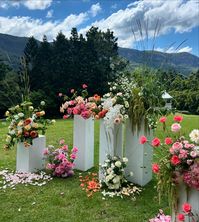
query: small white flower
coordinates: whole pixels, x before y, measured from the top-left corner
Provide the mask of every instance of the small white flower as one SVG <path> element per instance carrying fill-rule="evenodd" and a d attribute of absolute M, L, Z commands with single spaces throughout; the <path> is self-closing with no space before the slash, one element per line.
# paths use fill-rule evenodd
<path fill-rule="evenodd" d="M 197 129 L 196 129 L 192 130 L 192 131 L 189 135 L 190 138 L 192 142 L 194 142 L 198 144 L 199 142 L 199 130 Z"/>
<path fill-rule="evenodd" d="M 18 117 L 21 118 L 22 118 L 24 117 L 24 113 L 20 112 L 22 113 L 18 113 Z"/>
<path fill-rule="evenodd" d="M 132 177 L 133 176 L 133 172 L 130 172 L 130 176 Z"/>
<path fill-rule="evenodd" d="M 124 157 L 123 160 L 124 163 L 127 163 L 128 162 L 128 158 Z"/>
<path fill-rule="evenodd" d="M 40 105 L 41 103 L 41 106 L 45 106 L 45 101 L 41 101 Z"/>
<path fill-rule="evenodd" d="M 115 164 L 115 166 L 119 168 L 120 166 L 121 168 L 121 164 L 122 165 L 120 161 L 116 161 Z"/>

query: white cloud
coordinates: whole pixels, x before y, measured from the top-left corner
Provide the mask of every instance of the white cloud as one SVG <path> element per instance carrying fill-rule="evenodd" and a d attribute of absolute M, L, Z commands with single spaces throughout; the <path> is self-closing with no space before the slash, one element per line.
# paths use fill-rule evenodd
<path fill-rule="evenodd" d="M 47 13 L 46 18 L 52 18 L 54 10 L 53 12 L 53 10 L 49 10 Z"/>
<path fill-rule="evenodd" d="M 188 46 L 182 47 L 184 48 L 176 49 L 176 48 L 172 46 L 173 47 L 168 48 L 170 49 L 158 48 L 154 49 L 157 51 L 169 53 L 179 53 L 186 52 L 191 53 L 192 52 L 192 48 Z"/>
<path fill-rule="evenodd" d="M 94 18 L 102 9 L 100 5 L 100 3 L 95 3 L 97 4 L 93 4 L 91 7 L 90 12 Z"/>
<path fill-rule="evenodd" d="M 161 27 L 159 32 L 157 36 L 167 34 L 173 30 L 177 33 L 189 32 L 195 27 L 199 25 L 198 12 L 198 3 L 193 0 L 188 1 L 178 0 L 172 1 L 168 0 L 162 1 L 155 1 L 142 0 L 129 4 L 127 8 L 119 10 L 111 15 L 105 19 L 100 20 L 93 23 L 90 25 L 96 26 L 105 31 L 108 28 L 114 31 L 114 35 L 118 37 L 118 44 L 122 47 L 133 47 L 133 44 L 135 44 L 135 38 L 133 37 L 132 28 L 133 27 L 135 34 L 137 40 L 141 40 L 139 29 L 137 23 L 138 20 L 142 22 L 142 29 L 143 31 L 143 24 L 146 24 L 148 20 L 148 34 L 149 38 L 153 38 L 155 27 L 158 20 Z M 87 26 L 87 27 L 80 30 L 83 34 L 91 26 Z M 147 38 L 145 32 L 143 32 L 143 39 Z"/>
<path fill-rule="evenodd" d="M 18 6 L 22 5 L 31 10 L 43 10 L 47 8 L 52 4 L 52 0 L 1 0 L 0 7 L 1 8 L 8 8 L 12 6 L 15 7 L 20 7 Z"/>

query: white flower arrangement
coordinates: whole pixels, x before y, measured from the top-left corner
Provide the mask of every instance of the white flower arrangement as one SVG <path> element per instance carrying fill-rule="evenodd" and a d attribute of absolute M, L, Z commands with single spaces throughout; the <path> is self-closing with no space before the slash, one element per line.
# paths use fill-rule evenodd
<path fill-rule="evenodd" d="M 194 129 L 194 131 L 193 129 L 189 135 L 190 138 L 192 142 L 197 143 L 195 144 L 199 144 L 199 130 L 198 129 Z"/>
<path fill-rule="evenodd" d="M 101 169 L 103 176 L 102 180 L 100 182 L 103 189 L 103 193 L 102 191 L 103 196 L 107 196 L 111 197 L 115 196 L 119 196 L 123 199 L 123 196 L 131 196 L 134 200 L 135 198 L 135 194 L 139 194 L 141 191 L 139 188 L 128 182 L 125 176 L 125 168 L 128 162 L 128 160 L 126 157 L 122 158 L 115 156 L 113 157 L 109 155 L 107 155 L 107 159 L 101 167 Z M 131 171 L 130 176 L 134 175 Z"/>

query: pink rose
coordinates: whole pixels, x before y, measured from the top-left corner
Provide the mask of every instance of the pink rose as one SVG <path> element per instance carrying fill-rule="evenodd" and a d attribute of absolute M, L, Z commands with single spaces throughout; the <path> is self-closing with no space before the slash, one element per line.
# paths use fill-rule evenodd
<path fill-rule="evenodd" d="M 183 118 L 183 116 L 174 116 L 174 121 L 178 122 L 182 122 Z"/>
<path fill-rule="evenodd" d="M 62 150 L 67 151 L 68 151 L 68 145 L 65 145 L 61 147 Z"/>
<path fill-rule="evenodd" d="M 181 163 L 181 162 L 178 156 L 177 155 L 173 155 L 171 159 L 171 163 L 174 165 L 177 165 Z"/>
<path fill-rule="evenodd" d="M 74 115 L 78 115 L 79 114 L 79 110 L 77 108 L 73 108 L 73 113 Z"/>
<path fill-rule="evenodd" d="M 69 115 L 65 115 L 64 114 L 63 119 L 68 119 L 69 117 Z"/>
<path fill-rule="evenodd" d="M 164 116 L 160 118 L 159 121 L 159 122 L 164 123 L 166 122 L 167 118 Z"/>
<path fill-rule="evenodd" d="M 84 89 L 86 89 L 88 86 L 85 84 L 83 84 L 82 87 Z"/>
<path fill-rule="evenodd" d="M 56 159 L 61 160 L 66 158 L 65 154 L 61 153 L 57 155 L 56 158 Z"/>
<path fill-rule="evenodd" d="M 66 142 L 65 141 L 64 139 L 60 139 L 59 144 L 62 145 Z"/>
<path fill-rule="evenodd" d="M 168 137 L 166 138 L 165 139 L 165 144 L 168 145 L 172 144 L 173 143 L 172 138 Z"/>
<path fill-rule="evenodd" d="M 195 151 L 191 151 L 190 154 L 191 157 L 193 158 L 197 157 L 197 152 Z"/>
<path fill-rule="evenodd" d="M 180 151 L 179 157 L 180 159 L 184 159 L 187 158 L 187 151 L 182 149 Z"/>
<path fill-rule="evenodd" d="M 70 102 L 69 100 L 69 105 L 75 105 L 75 101 L 71 100 Z"/>
<path fill-rule="evenodd" d="M 67 111 L 68 114 L 71 115 L 73 111 L 73 109 L 72 108 L 68 108 Z"/>
<path fill-rule="evenodd" d="M 160 142 L 161 143 L 160 139 L 156 137 L 156 138 L 153 139 L 151 143 L 152 146 L 156 147 L 160 146 Z"/>
<path fill-rule="evenodd" d="M 73 147 L 72 152 L 76 153 L 77 151 L 78 153 L 78 148 L 77 147 Z"/>
<path fill-rule="evenodd" d="M 185 219 L 185 218 L 184 214 L 178 214 L 177 217 L 178 221 L 184 221 Z"/>
<path fill-rule="evenodd" d="M 145 136 L 141 136 L 139 140 L 140 144 L 145 144 L 147 142 L 147 138 Z"/>
<path fill-rule="evenodd" d="M 182 206 L 182 210 L 186 213 L 192 212 L 191 211 L 192 207 L 191 206 L 189 203 L 184 203 Z"/>
<path fill-rule="evenodd" d="M 83 111 L 81 114 L 81 116 L 85 119 L 86 119 L 90 118 L 91 114 L 91 112 L 89 111 Z"/>
<path fill-rule="evenodd" d="M 157 174 L 158 172 L 159 174 L 159 169 L 160 169 L 158 164 L 154 163 L 153 165 L 152 163 L 152 171 Z"/>
<path fill-rule="evenodd" d="M 177 123 L 173 123 L 175 124 L 172 124 L 171 129 L 172 132 L 177 132 L 181 129 L 181 125 Z"/>
<path fill-rule="evenodd" d="M 61 96 L 64 94 L 60 93 L 58 95 L 59 97 L 63 97 Z"/>
<path fill-rule="evenodd" d="M 176 150 L 182 149 L 183 147 L 182 143 L 179 142 L 175 142 L 172 146 L 173 149 Z"/>
<path fill-rule="evenodd" d="M 73 89 L 71 89 L 70 92 L 73 93 L 76 91 Z"/>
<path fill-rule="evenodd" d="M 75 160 L 77 156 L 73 153 L 70 155 L 70 159 Z"/>

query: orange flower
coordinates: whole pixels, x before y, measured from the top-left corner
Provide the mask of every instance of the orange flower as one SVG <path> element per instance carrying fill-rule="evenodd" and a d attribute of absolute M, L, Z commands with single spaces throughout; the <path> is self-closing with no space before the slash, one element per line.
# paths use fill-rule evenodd
<path fill-rule="evenodd" d="M 97 94 L 95 94 L 93 98 L 94 98 L 95 101 L 100 101 L 101 97 Z"/>
<path fill-rule="evenodd" d="M 30 124 L 30 123 L 33 121 L 29 118 L 25 120 L 24 123 L 25 126 Z"/>
<path fill-rule="evenodd" d="M 31 131 L 30 134 L 31 137 L 34 138 L 38 137 L 38 132 L 34 131 Z"/>

